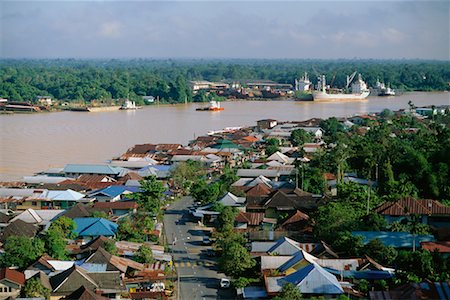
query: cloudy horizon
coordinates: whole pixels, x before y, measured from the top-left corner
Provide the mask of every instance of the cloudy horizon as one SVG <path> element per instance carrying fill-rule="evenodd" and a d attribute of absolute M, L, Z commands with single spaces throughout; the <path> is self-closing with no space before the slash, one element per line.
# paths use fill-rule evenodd
<path fill-rule="evenodd" d="M 0 57 L 5 58 L 225 58 L 241 58 L 334 59 L 371 58 L 378 59 L 425 59 L 450 60 L 449 1 L 290 1 L 286 2 L 264 1 L 131 1 L 1 1 L 0 6 Z"/>

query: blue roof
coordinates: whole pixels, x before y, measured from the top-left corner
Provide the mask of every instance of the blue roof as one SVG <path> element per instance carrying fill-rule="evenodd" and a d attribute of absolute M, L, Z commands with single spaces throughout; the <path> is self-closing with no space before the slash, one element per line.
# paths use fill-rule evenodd
<path fill-rule="evenodd" d="M 115 197 L 120 195 L 127 191 L 133 193 L 137 192 L 141 192 L 141 190 L 139 187 L 133 186 L 113 185 L 108 187 L 107 187 L 93 192 L 88 195 L 90 196 L 94 196 L 100 194 L 102 194 L 109 197 Z"/>
<path fill-rule="evenodd" d="M 316 264 L 309 264 L 303 268 L 281 279 L 280 278 L 280 283 L 284 282 L 288 282 L 293 284 L 300 288 L 302 293 L 309 294 L 342 294 L 343 290 L 336 277 L 332 274 L 328 272 L 323 268 Z"/>
<path fill-rule="evenodd" d="M 386 246 L 391 246 L 395 248 L 412 248 L 414 237 L 415 239 L 415 243 L 417 248 L 419 248 L 421 242 L 435 241 L 434 235 L 415 235 L 415 238 L 410 232 L 392 232 L 378 231 L 353 231 L 351 235 L 358 236 L 363 236 L 363 243 L 365 244 L 369 243 L 372 239 L 378 239 Z"/>
<path fill-rule="evenodd" d="M 325 270 L 335 275 L 339 276 L 343 276 L 343 278 L 365 279 L 368 280 L 376 280 L 389 279 L 393 277 L 395 275 L 392 273 L 387 271 L 373 270 L 360 271 L 352 270 L 337 270 L 329 268 L 324 267 Z"/>
<path fill-rule="evenodd" d="M 118 225 L 110 221 L 103 218 L 74 218 L 74 222 L 76 223 L 76 228 L 74 231 L 77 235 L 82 237 L 85 236 L 113 236 L 117 233 Z"/>
<path fill-rule="evenodd" d="M 120 167 L 112 166 L 108 165 L 90 164 L 66 164 L 63 170 L 64 173 L 75 173 L 96 174 L 115 175 L 119 175 L 121 171 L 125 170 L 124 168 Z"/>

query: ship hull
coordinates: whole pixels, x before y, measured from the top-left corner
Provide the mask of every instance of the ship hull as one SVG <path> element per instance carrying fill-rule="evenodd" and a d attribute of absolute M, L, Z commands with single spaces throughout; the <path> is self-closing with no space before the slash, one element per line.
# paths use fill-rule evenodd
<path fill-rule="evenodd" d="M 368 97 L 370 92 L 368 91 L 357 94 L 341 94 L 343 93 L 335 94 L 329 94 L 325 92 L 319 91 L 313 91 L 312 93 L 313 99 L 314 101 L 333 100 L 362 100 L 367 98 Z"/>

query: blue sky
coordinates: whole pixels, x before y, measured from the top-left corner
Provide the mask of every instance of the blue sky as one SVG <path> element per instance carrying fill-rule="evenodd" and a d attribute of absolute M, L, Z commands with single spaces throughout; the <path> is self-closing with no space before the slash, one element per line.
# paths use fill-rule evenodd
<path fill-rule="evenodd" d="M 414 58 L 449 60 L 450 35 L 449 26 L 450 1 L 287 1 L 69 1 L 16 1 L 0 0 L 0 57 L 17 58 L 23 57 L 38 58 L 130 58 L 134 57 L 151 58 L 321 58 Z"/>

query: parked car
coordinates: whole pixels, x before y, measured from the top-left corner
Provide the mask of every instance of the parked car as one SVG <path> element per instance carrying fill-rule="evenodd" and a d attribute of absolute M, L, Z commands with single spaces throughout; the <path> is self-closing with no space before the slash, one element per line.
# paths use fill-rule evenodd
<path fill-rule="evenodd" d="M 231 284 L 230 280 L 226 278 L 221 278 L 220 281 L 220 287 L 223 288 L 229 288 Z"/>

